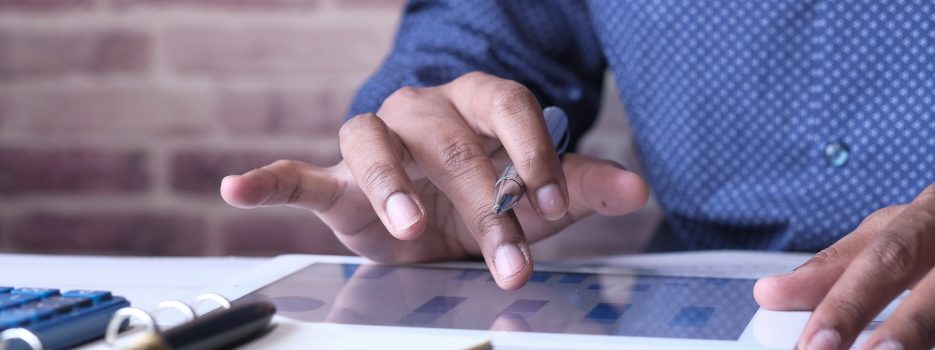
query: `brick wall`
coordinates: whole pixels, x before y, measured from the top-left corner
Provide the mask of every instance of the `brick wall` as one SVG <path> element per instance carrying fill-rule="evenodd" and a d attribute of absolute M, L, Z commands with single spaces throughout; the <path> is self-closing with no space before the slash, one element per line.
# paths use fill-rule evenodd
<path fill-rule="evenodd" d="M 0 0 L 0 251 L 15 252 L 162 255 L 264 255 L 293 252 L 336 253 L 348 252 L 313 215 L 294 209 L 239 210 L 226 206 L 216 193 L 222 176 L 242 172 L 281 158 L 299 159 L 326 166 L 338 160 L 336 131 L 355 88 L 376 68 L 389 46 L 400 13 L 401 0 Z M 636 245 L 620 231 L 621 222 L 633 228 L 625 219 L 594 218 L 579 230 L 603 238 L 569 237 L 586 251 L 590 243 L 613 239 L 616 244 L 598 244 L 603 249 L 632 249 Z M 630 149 L 612 132 L 626 127 L 621 121 L 610 121 L 610 127 L 591 137 L 586 148 L 619 159 Z M 534 249 L 556 253 L 563 244 L 554 238 Z M 612 105 L 609 114 L 623 114 Z"/>

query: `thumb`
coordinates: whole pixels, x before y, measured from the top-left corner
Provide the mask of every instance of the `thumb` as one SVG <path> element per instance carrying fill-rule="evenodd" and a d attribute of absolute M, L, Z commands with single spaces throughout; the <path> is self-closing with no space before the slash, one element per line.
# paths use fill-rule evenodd
<path fill-rule="evenodd" d="M 878 232 L 894 217 L 905 208 L 905 204 L 883 208 L 870 215 L 851 233 L 845 236 L 834 244 L 818 253 L 804 264 L 790 273 L 762 278 L 758 280 L 754 288 L 754 297 L 761 306 L 767 309 L 785 311 L 805 311 L 814 309 L 837 281 L 854 258 L 859 254 L 874 235 Z"/>
<path fill-rule="evenodd" d="M 627 170 L 619 164 L 611 161 L 599 159 L 584 155 L 571 153 L 563 156 L 563 165 L 570 198 L 570 202 L 568 214 L 572 220 L 577 220 L 596 212 L 605 215 L 614 216 L 626 214 L 637 210 L 645 206 L 649 196 L 649 188 L 645 181 L 636 174 Z"/>

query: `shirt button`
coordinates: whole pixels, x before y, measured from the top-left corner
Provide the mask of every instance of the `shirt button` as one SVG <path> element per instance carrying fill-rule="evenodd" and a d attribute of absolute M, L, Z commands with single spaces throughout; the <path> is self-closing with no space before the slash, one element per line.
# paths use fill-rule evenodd
<path fill-rule="evenodd" d="M 836 167 L 840 167 L 846 164 L 850 156 L 850 150 L 848 145 L 841 141 L 831 141 L 824 148 L 824 156 L 829 165 Z"/>

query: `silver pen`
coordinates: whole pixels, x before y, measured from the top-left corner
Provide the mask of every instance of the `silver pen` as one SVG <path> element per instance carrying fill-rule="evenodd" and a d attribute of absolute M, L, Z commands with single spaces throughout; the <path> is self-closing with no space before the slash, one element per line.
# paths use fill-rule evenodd
<path fill-rule="evenodd" d="M 519 175 L 512 160 L 503 170 L 495 185 L 496 191 L 493 212 L 499 215 L 501 215 L 512 209 L 512 207 L 518 203 L 525 193 L 525 184 Z M 561 108 L 551 106 L 544 109 L 543 113 L 553 145 L 560 156 L 567 146 L 569 141 L 568 122 L 567 116 Z"/>

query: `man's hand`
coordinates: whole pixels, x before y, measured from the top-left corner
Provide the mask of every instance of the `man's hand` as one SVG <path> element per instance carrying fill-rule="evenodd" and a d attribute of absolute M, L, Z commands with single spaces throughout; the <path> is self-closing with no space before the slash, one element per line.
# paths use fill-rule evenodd
<path fill-rule="evenodd" d="M 799 349 L 847 349 L 861 332 L 883 308 L 909 287 L 913 291 L 883 324 L 875 330 L 864 348 L 871 349 L 931 349 L 935 344 L 935 238 L 935 184 L 931 184 L 910 204 L 884 208 L 867 217 L 856 230 L 825 250 L 791 273 L 759 280 L 755 288 L 755 298 L 764 308 L 778 310 L 815 310 L 798 343 Z"/>
<path fill-rule="evenodd" d="M 550 140 L 540 106 L 530 91 L 518 83 L 479 73 L 470 73 L 437 88 L 401 88 L 384 102 L 377 114 L 359 115 L 345 122 L 340 132 L 340 148 L 344 160 L 328 169 L 293 161 L 280 161 L 239 176 L 229 176 L 222 181 L 221 194 L 229 204 L 240 207 L 290 205 L 314 211 L 352 251 L 378 261 L 403 262 L 457 259 L 482 254 L 499 285 L 506 290 L 524 286 L 533 268 L 527 242 L 535 242 L 596 211 L 606 215 L 620 215 L 637 210 L 646 203 L 649 189 L 642 179 L 614 163 L 569 153 L 560 162 Z M 512 158 L 527 187 L 527 199 L 506 216 L 492 213 L 496 174 Z"/>

